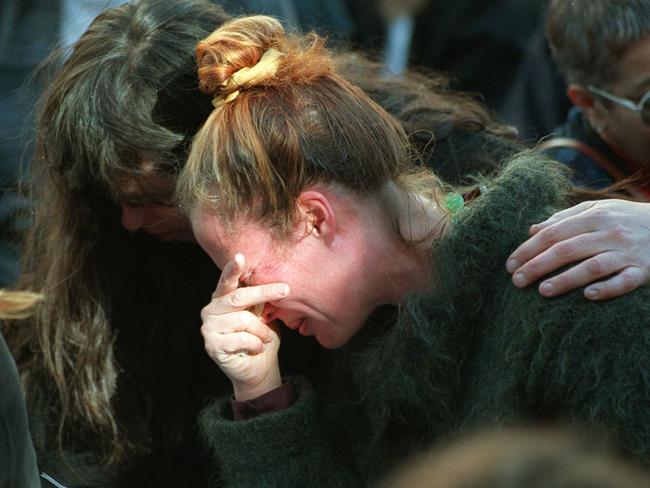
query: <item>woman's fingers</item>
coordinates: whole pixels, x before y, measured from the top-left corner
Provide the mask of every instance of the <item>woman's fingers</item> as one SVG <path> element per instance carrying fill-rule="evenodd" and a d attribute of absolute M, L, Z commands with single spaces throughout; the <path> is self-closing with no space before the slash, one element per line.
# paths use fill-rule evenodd
<path fill-rule="evenodd" d="M 253 335 L 259 338 L 262 342 L 266 343 L 272 340 L 274 335 L 272 329 L 266 324 L 260 321 L 255 315 L 250 312 L 245 310 L 226 314 L 212 314 L 209 312 L 204 312 L 211 306 L 209 305 L 202 310 L 202 316 L 203 324 L 200 330 L 204 336 L 218 334 L 225 335 L 240 332 L 245 332 Z"/>
<path fill-rule="evenodd" d="M 280 300 L 289 295 L 289 285 L 282 283 L 271 283 L 269 284 L 259 285 L 247 287 L 240 287 L 222 296 L 216 297 L 203 309 L 202 314 L 211 315 L 219 315 L 247 309 L 267 302 Z"/>
<path fill-rule="evenodd" d="M 211 301 L 201 312 L 203 324 L 201 329 L 206 351 L 215 362 L 232 382 L 235 397 L 239 400 L 255 398 L 280 386 L 282 382 L 279 368 L 278 355 L 280 340 L 278 330 L 253 313 L 253 309 L 258 308 L 268 302 L 281 300 L 289 295 L 289 286 L 283 283 L 273 283 L 251 286 L 245 286 L 243 282 L 248 271 L 244 256 L 238 253 L 225 265 Z"/>
<path fill-rule="evenodd" d="M 234 258 L 225 265 L 212 298 L 217 298 L 227 294 L 235 290 L 240 286 L 240 282 L 245 266 L 245 259 L 243 255 L 238 253 L 234 257 Z"/>
<path fill-rule="evenodd" d="M 229 355 L 237 354 L 250 355 L 256 355 L 264 352 L 264 343 L 258 336 L 245 332 L 235 332 L 227 334 L 218 333 L 208 329 L 202 330 L 206 351 L 211 357 L 223 361 Z"/>
<path fill-rule="evenodd" d="M 219 315 L 241 310 L 249 309 L 254 310 L 268 302 L 285 298 L 289 293 L 288 285 L 281 283 L 272 283 L 254 286 L 242 286 L 242 277 L 245 271 L 246 261 L 242 254 L 238 253 L 225 265 L 210 304 L 202 310 L 202 315 Z"/>

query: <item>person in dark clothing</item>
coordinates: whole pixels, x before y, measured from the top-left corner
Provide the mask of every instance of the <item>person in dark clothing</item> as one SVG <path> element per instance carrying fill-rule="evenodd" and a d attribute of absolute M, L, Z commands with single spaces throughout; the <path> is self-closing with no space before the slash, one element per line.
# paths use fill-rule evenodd
<path fill-rule="evenodd" d="M 422 12 L 417 16 L 412 47 L 412 60 L 414 64 L 427 66 L 433 69 L 449 72 L 457 83 L 456 89 L 480 93 L 491 108 L 495 109 L 500 106 L 508 88 L 514 80 L 518 67 L 524 56 L 524 49 L 540 17 L 539 0 L 459 0 L 452 2 L 430 1 Z"/>
<path fill-rule="evenodd" d="M 569 113 L 567 121 L 553 137 L 541 143 L 540 149 L 574 169 L 574 182 L 588 188 L 599 188 L 626 180 L 625 190 L 634 198 L 643 202 L 650 201 L 650 127 L 648 119 L 650 83 L 650 4 L 643 0 L 625 0 L 614 2 L 603 0 L 578 0 L 569 2 L 556 0 L 549 4 L 547 35 L 556 63 L 568 82 L 567 94 L 575 106 Z M 650 282 L 650 228 L 647 223 L 650 215 L 650 204 L 613 200 L 606 202 L 586 202 L 573 209 L 563 211 L 531 228 L 532 238 L 515 251 L 508 261 L 515 285 L 522 287 L 539 282 L 539 292 L 548 298 L 584 286 L 584 296 L 591 300 L 603 300 L 618 296 Z"/>
<path fill-rule="evenodd" d="M 637 407 L 650 402 L 650 288 L 596 306 L 575 292 L 549 301 L 532 290 L 514 288 L 503 265 L 508 254 L 523 240 L 529 224 L 567 206 L 572 195 L 564 166 L 534 152 L 521 152 L 502 165 L 498 175 L 464 196 L 449 194 L 429 169 L 411 163 L 408 138 L 396 120 L 337 72 L 321 38 L 287 36 L 276 19 L 258 16 L 232 20 L 201 41 L 196 48 L 200 90 L 211 97 L 214 109 L 194 139 L 188 159 L 179 176 L 177 190 L 182 207 L 188 209 L 196 239 L 223 272 L 209 304 L 202 310 L 202 333 L 207 353 L 231 381 L 233 391 L 206 407 L 199 423 L 202 436 L 222 471 L 226 486 L 330 487 L 371 486 L 393 464 L 452 433 L 493 425 L 559 421 L 607 428 L 629 457 L 642 464 L 650 464 L 650 413 Z M 281 328 L 312 337 L 331 352 L 332 372 L 318 383 L 302 376 L 288 378 L 277 360 Z"/>
<path fill-rule="evenodd" d="M 642 0 L 627 0 L 622 2 L 584 1 L 567 2 L 556 0 L 549 4 L 547 27 L 547 35 L 554 59 L 568 83 L 567 93 L 574 106 L 564 126 L 559 129 L 553 139 L 543 142 L 541 147 L 548 153 L 575 169 L 575 180 L 578 185 L 593 188 L 601 188 L 631 176 L 641 177 L 640 181 L 632 191 L 639 198 L 650 200 L 650 117 L 643 114 L 650 111 L 650 100 L 645 109 L 635 105 L 649 99 L 646 95 L 650 90 L 650 78 L 647 74 L 650 70 L 650 5 Z"/>
<path fill-rule="evenodd" d="M 572 107 L 569 112 L 566 122 L 554 132 L 552 137 L 539 145 L 543 151 L 556 159 L 569 165 L 573 171 L 573 182 L 578 186 L 602 190 L 612 185 L 618 180 L 622 180 L 626 175 L 622 171 L 617 173 L 618 168 L 624 168 L 623 164 L 612 150 L 593 129 L 585 119 L 583 111 L 576 107 Z M 608 162 L 614 162 L 615 166 L 611 166 Z"/>
<path fill-rule="evenodd" d="M 446 72 L 451 76 L 455 89 L 480 94 L 488 106 L 494 110 L 500 106 L 524 56 L 524 46 L 538 24 L 541 12 L 539 0 L 458 0 L 451 2 L 434 1 L 348 0 L 350 13 L 355 22 L 352 41 L 363 49 L 376 51 L 384 48 L 389 22 L 385 15 L 386 11 L 402 9 L 412 11 L 414 18 L 413 33 L 408 61 L 414 66 L 424 66 L 433 70 Z"/>
<path fill-rule="evenodd" d="M 200 354 L 201 346 L 196 315 L 218 277 L 218 271 L 193 243 L 165 241 L 191 238 L 172 201 L 175 171 L 183 161 L 188 142 L 209 112 L 210 102 L 197 91 L 192 50 L 198 40 L 228 18 L 220 8 L 206 1 L 142 1 L 102 12 L 75 46 L 59 72 L 48 84 L 39 107 L 36 148 L 30 182 L 33 223 L 26 238 L 20 288 L 41 291 L 45 298 L 32 318 L 4 323 L 3 333 L 18 366 L 26 393 L 34 444 L 41 469 L 68 486 L 205 486 L 209 471 L 195 436 L 195 416 L 207 397 L 225 387 L 223 375 Z M 300 361 L 299 350 L 289 361 Z"/>
<path fill-rule="evenodd" d="M 37 157 L 33 162 L 31 195 L 34 223 L 26 238 L 21 287 L 44 291 L 44 301 L 33 318 L 6 323 L 2 329 L 24 380 L 37 455 L 42 469 L 68 486 L 207 486 L 210 476 L 219 478 L 197 437 L 196 420 L 199 409 L 213 396 L 226 393 L 230 383 L 206 355 L 198 330 L 200 309 L 213 292 L 219 271 L 193 241 L 191 228 L 174 201 L 175 177 L 185 161 L 190 140 L 212 110 L 210 98 L 199 92 L 193 53 L 196 43 L 229 17 L 219 8 L 204 0 L 145 0 L 103 12 L 76 44 L 66 62 L 49 83 L 39 106 Z M 450 91 L 444 76 L 429 80 L 416 75 L 386 81 L 380 74 L 383 68 L 354 53 L 344 53 L 338 58 L 343 69 L 402 121 L 415 144 L 423 150 L 428 164 L 439 166 L 451 182 L 470 182 L 467 172 L 491 172 L 521 147 L 511 129 L 495 122 L 487 110 L 470 97 Z M 284 331 L 282 353 L 284 370 L 315 374 L 320 367 L 320 348 L 291 331 Z"/>
<path fill-rule="evenodd" d="M 527 142 L 534 143 L 551 133 L 565 120 L 567 112 L 571 107 L 571 103 L 566 94 L 566 82 L 558 71 L 553 60 L 546 38 L 545 29 L 545 17 L 542 17 L 534 33 L 529 40 L 523 59 L 519 66 L 514 81 L 507 91 L 498 110 L 503 119 L 517 127 L 521 138 Z"/>

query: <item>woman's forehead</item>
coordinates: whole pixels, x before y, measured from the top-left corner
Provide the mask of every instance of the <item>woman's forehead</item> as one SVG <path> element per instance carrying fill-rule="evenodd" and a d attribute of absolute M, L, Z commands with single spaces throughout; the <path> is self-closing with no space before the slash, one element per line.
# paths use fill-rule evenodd
<path fill-rule="evenodd" d="M 238 253 L 244 253 L 247 261 L 245 273 L 248 273 L 259 265 L 260 260 L 272 247 L 272 231 L 258 222 L 240 216 L 230 220 L 227 224 L 216 214 L 203 206 L 199 205 L 190 211 L 190 217 L 195 236 L 197 241 L 219 267 L 221 268 Z"/>
<path fill-rule="evenodd" d="M 118 200 L 135 201 L 157 199 L 170 200 L 175 195 L 176 182 L 176 178 L 171 175 L 161 173 L 155 169 L 151 163 L 146 164 L 144 162 L 140 172 L 125 174 L 117 178 L 116 191 Z"/>

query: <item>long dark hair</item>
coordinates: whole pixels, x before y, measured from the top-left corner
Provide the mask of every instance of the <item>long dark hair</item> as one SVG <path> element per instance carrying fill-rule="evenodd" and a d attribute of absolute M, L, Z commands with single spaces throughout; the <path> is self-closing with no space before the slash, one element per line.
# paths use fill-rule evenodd
<path fill-rule="evenodd" d="M 188 423 L 186 404 L 202 393 L 188 391 L 187 373 L 202 359 L 190 353 L 200 347 L 198 310 L 209 300 L 209 291 L 216 281 L 218 271 L 196 246 L 160 243 L 144 235 L 129 235 L 119 224 L 119 208 L 113 195 L 122 176 L 139 173 L 143 157 L 154 163 L 156 173 L 174 176 L 184 161 L 187 143 L 211 110 L 210 100 L 198 92 L 192 52 L 196 42 L 226 20 L 224 11 L 204 0 L 144 1 L 105 11 L 94 20 L 54 79 L 49 82 L 40 102 L 37 132 L 37 149 L 30 182 L 32 225 L 25 243 L 22 275 L 17 286 L 42 293 L 45 299 L 28 323 L 9 323 L 5 334 L 17 361 L 31 406 L 46 403 L 54 418 L 48 421 L 60 445 L 74 444 L 76 427 L 95 435 L 108 461 L 117 462 L 131 444 L 156 443 L 156 439 L 127 439 L 128 421 L 117 413 L 128 401 L 115 402 L 118 390 L 135 386 L 130 400 L 145 417 L 152 418 L 152 404 L 169 416 L 161 421 L 161 444 L 174 445 L 180 429 Z M 39 448 L 39 427 L 33 422 Z"/>

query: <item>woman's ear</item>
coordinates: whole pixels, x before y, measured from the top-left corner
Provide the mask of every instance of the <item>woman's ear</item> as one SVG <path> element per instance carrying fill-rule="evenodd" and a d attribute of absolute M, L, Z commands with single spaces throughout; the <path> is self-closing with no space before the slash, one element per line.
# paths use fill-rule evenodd
<path fill-rule="evenodd" d="M 331 242 L 336 234 L 337 228 L 336 216 L 332 205 L 329 199 L 322 193 L 310 190 L 303 192 L 298 196 L 297 203 L 297 210 L 298 218 L 296 224 L 298 228 L 298 235 L 306 235 L 310 234 L 323 240 L 327 243 Z"/>

